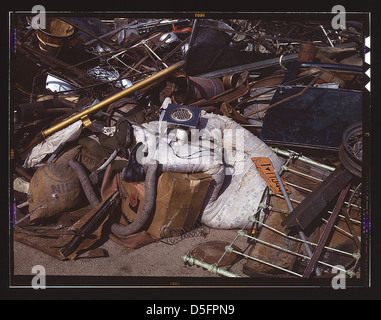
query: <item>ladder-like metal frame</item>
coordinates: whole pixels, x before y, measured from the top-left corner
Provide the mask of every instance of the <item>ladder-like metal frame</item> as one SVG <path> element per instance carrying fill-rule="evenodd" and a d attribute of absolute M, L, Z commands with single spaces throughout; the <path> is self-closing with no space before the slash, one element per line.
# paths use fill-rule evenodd
<path fill-rule="evenodd" d="M 350 270 L 346 270 L 330 264 L 319 259 L 323 250 L 325 250 L 350 257 L 355 259 L 357 264 L 361 257 L 360 252 L 361 243 L 357 236 L 335 225 L 337 218 L 344 219 L 347 223 L 350 230 L 352 230 L 351 223 L 361 225 L 361 221 L 350 217 L 347 213 L 339 215 L 343 205 L 350 207 L 359 207 L 351 201 L 355 195 L 359 193 L 360 184 L 352 190 L 350 182 L 341 192 L 333 211 L 327 211 L 331 216 L 327 219 L 321 218 L 326 225 L 322 235 L 317 243 L 312 242 L 286 234 L 266 224 L 263 220 L 263 210 L 268 208 L 268 201 L 270 196 L 275 196 L 285 199 L 284 195 L 271 194 L 268 187 L 264 193 L 263 198 L 255 214 L 249 217 L 247 222 L 241 229 L 237 231 L 237 235 L 225 249 L 218 262 L 212 265 L 198 260 L 185 254 L 182 261 L 202 267 L 212 273 L 218 274 L 227 277 L 242 277 L 218 266 L 227 253 L 234 253 L 243 257 L 282 271 L 293 276 L 301 278 L 306 278 L 310 277 L 313 271 L 318 265 L 323 266 L 343 272 L 350 278 L 355 277 L 355 273 Z M 283 268 L 272 263 L 233 249 L 233 246 L 240 237 L 246 237 L 249 241 L 252 240 L 267 246 L 298 257 L 308 261 L 307 267 L 302 274 Z M 312 256 L 301 254 L 273 244 L 263 240 L 247 232 L 250 226 L 255 224 L 259 228 L 266 228 L 281 236 L 291 240 L 300 242 L 303 244 L 314 248 Z M 335 168 L 317 162 L 296 153 L 272 148 L 277 153 L 288 158 L 280 171 L 280 175 L 286 170 L 293 173 L 306 176 L 322 182 L 323 180 L 292 169 L 288 168 L 289 161 L 297 159 L 304 162 L 333 172 Z M 326 246 L 328 236 L 333 229 L 338 231 L 354 240 L 359 250 L 358 252 L 349 252 Z M 309 192 L 313 192 L 301 186 L 285 182 L 291 186 Z M 350 201 L 345 201 L 345 196 L 351 192 Z M 294 199 L 289 199 L 292 203 L 300 204 L 301 202 Z"/>

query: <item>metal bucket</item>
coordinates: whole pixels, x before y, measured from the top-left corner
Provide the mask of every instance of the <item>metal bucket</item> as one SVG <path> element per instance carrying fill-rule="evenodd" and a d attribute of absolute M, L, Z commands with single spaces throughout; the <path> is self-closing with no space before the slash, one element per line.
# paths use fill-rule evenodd
<path fill-rule="evenodd" d="M 46 24 L 46 29 L 39 28 L 37 31 L 37 36 L 39 43 L 39 48 L 44 51 L 51 51 L 57 49 L 63 45 L 74 33 L 74 27 L 67 23 L 55 18 L 47 19 Z"/>

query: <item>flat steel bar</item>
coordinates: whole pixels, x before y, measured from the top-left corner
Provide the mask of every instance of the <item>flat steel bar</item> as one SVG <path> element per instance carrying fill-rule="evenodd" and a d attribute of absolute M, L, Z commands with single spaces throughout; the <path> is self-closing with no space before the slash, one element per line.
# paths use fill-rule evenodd
<path fill-rule="evenodd" d="M 285 228 L 290 228 L 296 226 L 300 226 L 303 230 L 310 225 L 310 224 L 320 213 L 327 205 L 340 191 L 344 187 L 352 180 L 352 174 L 341 166 L 335 169 L 322 183 L 297 206 L 280 224 Z"/>
<path fill-rule="evenodd" d="M 350 183 L 348 183 L 346 187 L 342 190 L 335 206 L 335 208 L 324 230 L 322 235 L 319 240 L 318 244 L 313 254 L 312 258 L 306 268 L 303 274 L 303 277 L 308 278 L 311 274 L 321 254 L 329 235 L 330 235 L 332 229 L 340 211 L 345 198 L 348 192 L 350 187 Z"/>
<path fill-rule="evenodd" d="M 237 73 L 242 72 L 247 70 L 250 71 L 254 70 L 258 70 L 279 64 L 279 58 L 277 57 L 275 58 L 271 58 L 267 60 L 236 66 L 230 67 L 224 69 L 213 71 L 207 73 L 196 75 L 197 77 L 208 78 L 216 78 L 231 73 Z M 283 57 L 283 62 L 285 63 L 295 61 L 297 60 L 298 54 L 291 54 Z"/>

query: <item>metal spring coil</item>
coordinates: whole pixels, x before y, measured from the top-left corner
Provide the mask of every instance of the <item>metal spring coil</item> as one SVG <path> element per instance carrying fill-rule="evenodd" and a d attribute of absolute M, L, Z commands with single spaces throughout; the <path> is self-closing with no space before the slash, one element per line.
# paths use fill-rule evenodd
<path fill-rule="evenodd" d="M 200 237 L 205 237 L 209 234 L 210 230 L 209 226 L 204 225 L 200 222 L 196 222 L 195 226 L 193 228 L 191 227 L 185 227 L 180 229 L 172 228 L 167 228 L 163 229 L 161 233 L 161 237 L 160 241 L 167 244 L 172 245 L 176 244 L 183 240 L 187 238 Z"/>

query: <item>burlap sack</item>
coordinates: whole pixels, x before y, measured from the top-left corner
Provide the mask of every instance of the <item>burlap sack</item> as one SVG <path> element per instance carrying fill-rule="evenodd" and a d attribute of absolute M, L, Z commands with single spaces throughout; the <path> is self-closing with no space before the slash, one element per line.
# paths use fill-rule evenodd
<path fill-rule="evenodd" d="M 31 223 L 43 223 L 44 219 L 53 217 L 60 213 L 73 210 L 85 202 L 82 187 L 74 170 L 68 165 L 68 161 L 76 156 L 80 152 L 81 146 L 78 146 L 66 152 L 54 161 L 38 168 L 31 179 L 28 194 L 29 208 L 29 212 L 35 211 L 30 216 Z"/>

